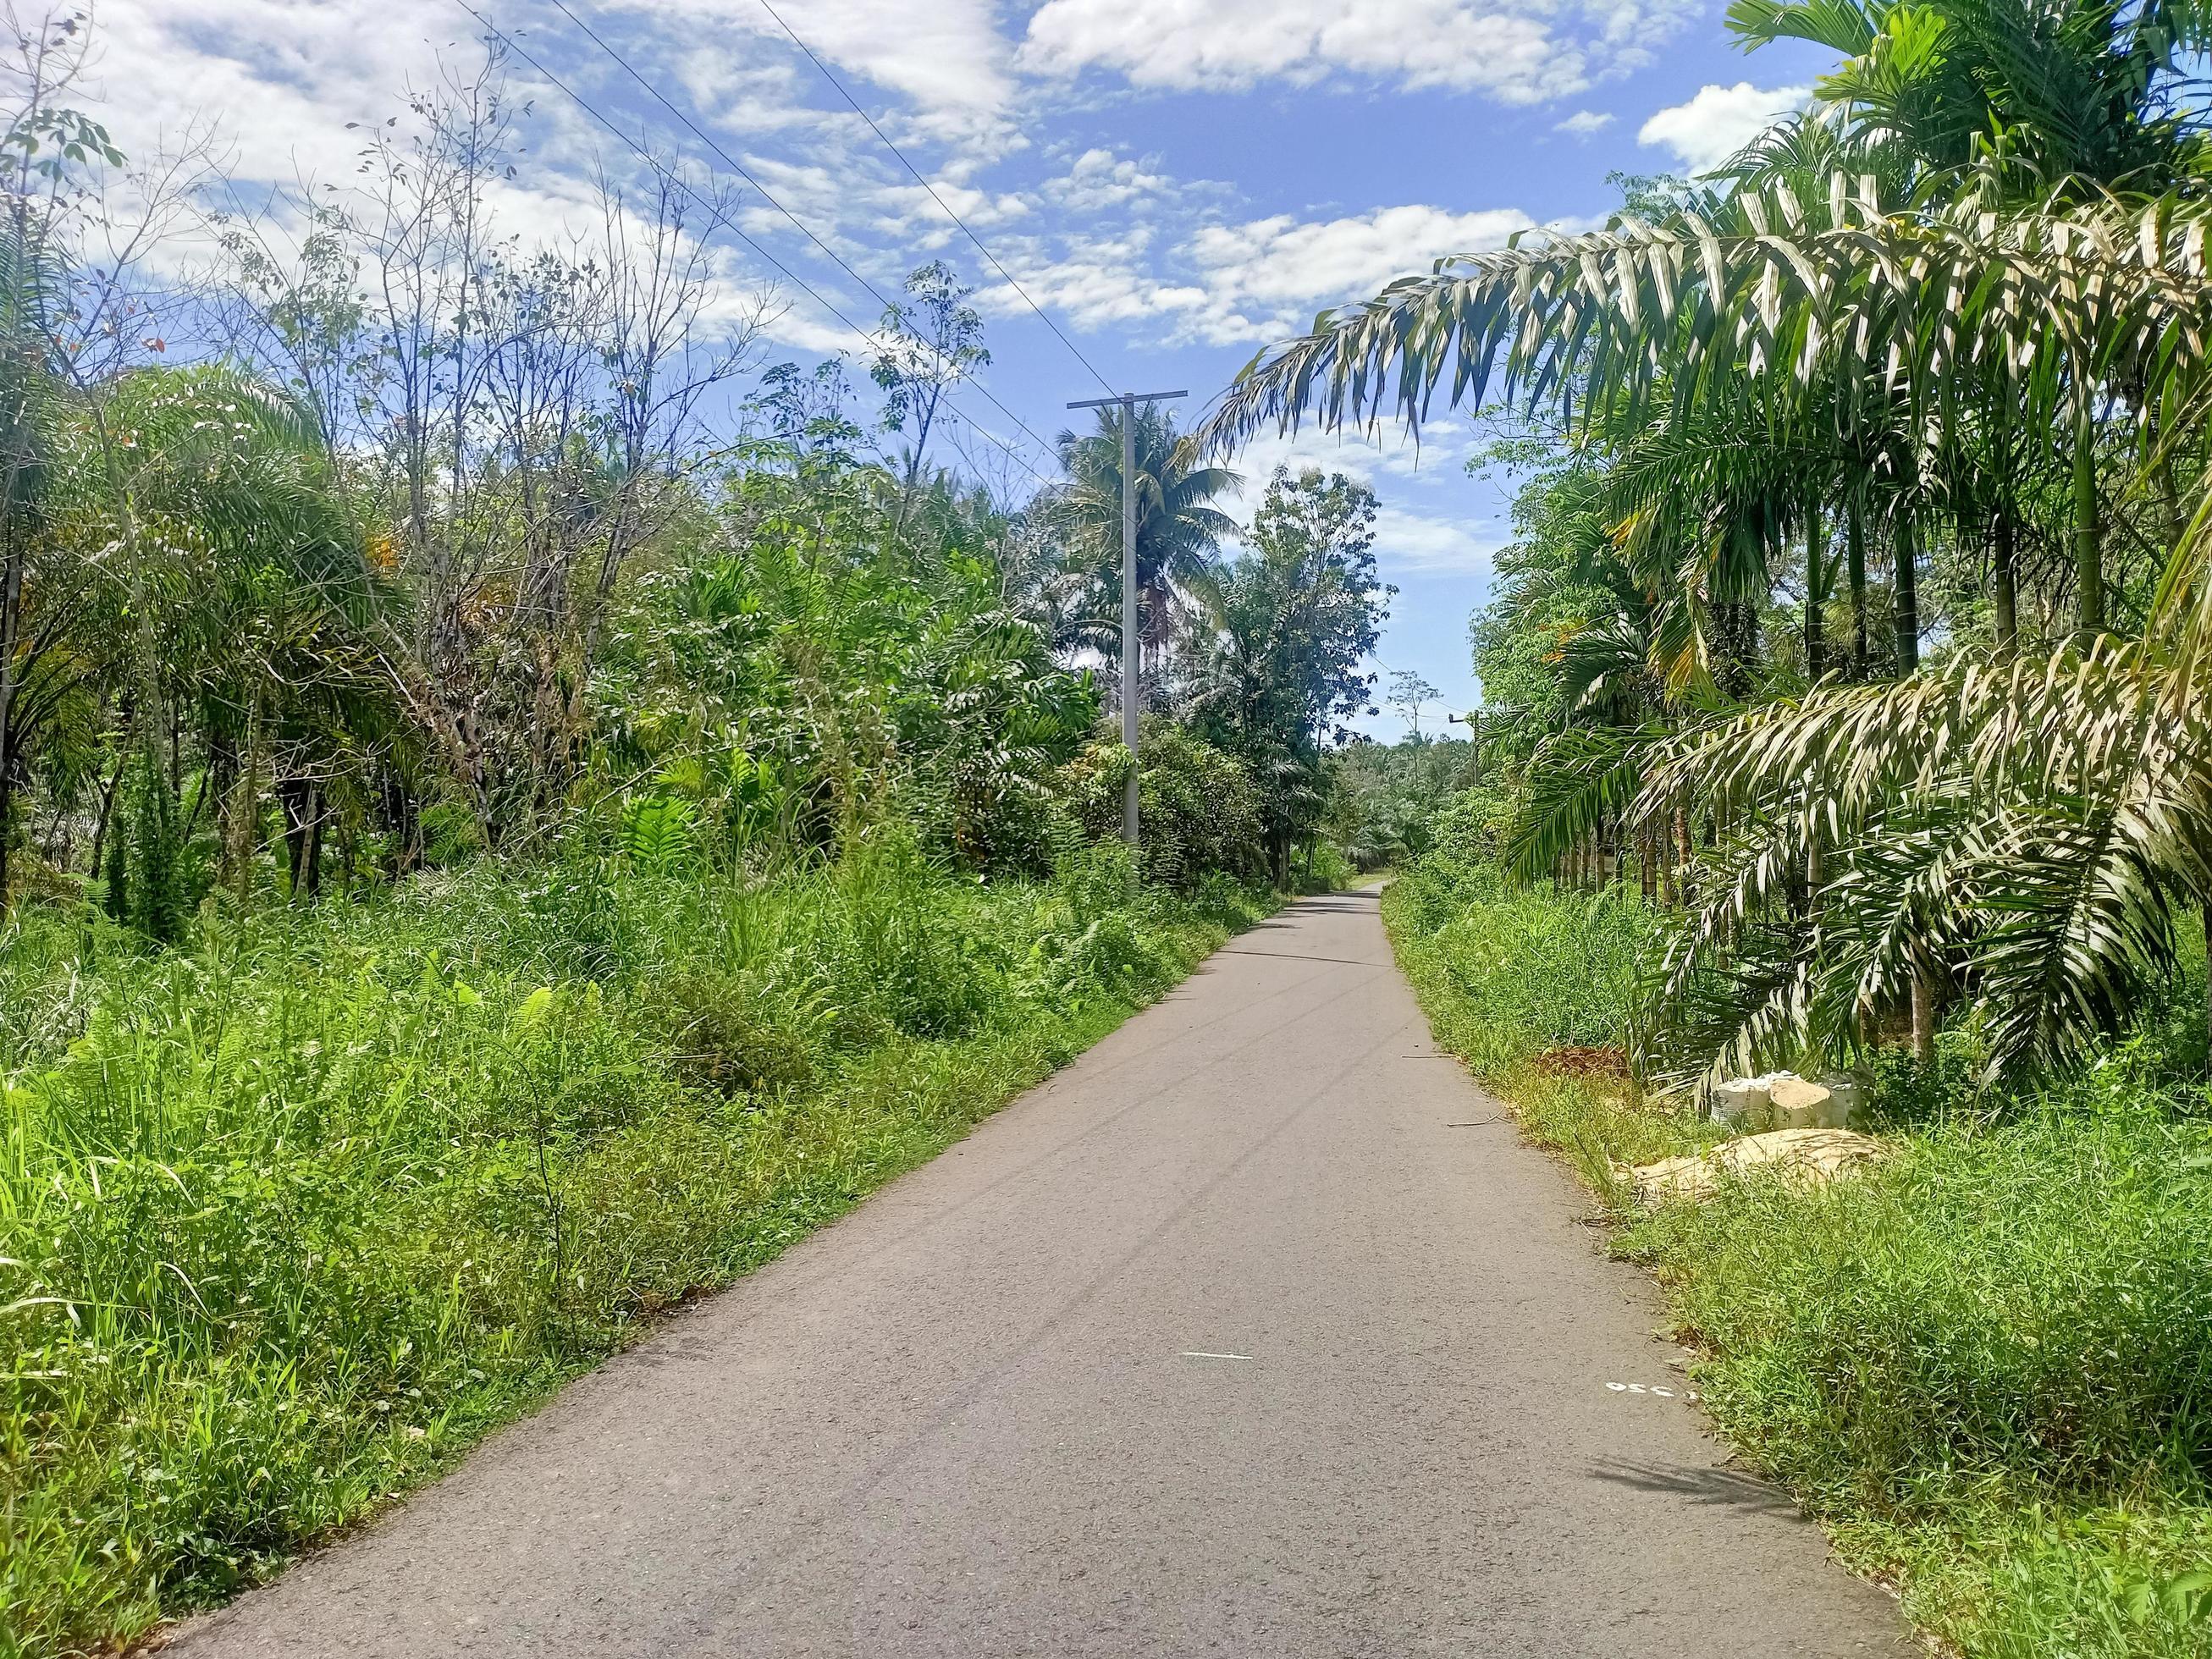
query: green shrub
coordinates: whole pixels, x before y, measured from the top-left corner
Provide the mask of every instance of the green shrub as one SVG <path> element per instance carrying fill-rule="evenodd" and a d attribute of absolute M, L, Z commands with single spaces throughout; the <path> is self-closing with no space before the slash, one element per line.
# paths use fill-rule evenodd
<path fill-rule="evenodd" d="M 1140 733 L 1139 805 L 1146 879 L 1188 889 L 1211 870 L 1257 877 L 1265 866 L 1264 826 L 1259 791 L 1244 763 L 1171 722 L 1148 717 Z M 1119 741 L 1099 740 L 1061 769 L 1058 787 L 1070 811 L 1086 835 L 1099 840 L 1120 836 L 1129 756 Z"/>
<path fill-rule="evenodd" d="M 1426 1000 L 1444 1041 L 1481 1072 L 1495 1072 L 1552 1047 L 1627 1045 L 1635 1023 L 1638 980 L 1662 948 L 1659 919 L 1636 896 L 1614 888 L 1591 893 L 1505 889 L 1492 866 L 1441 852 L 1430 854 L 1387 890 L 1384 908 L 1416 983 L 1429 978 L 1442 981 Z"/>

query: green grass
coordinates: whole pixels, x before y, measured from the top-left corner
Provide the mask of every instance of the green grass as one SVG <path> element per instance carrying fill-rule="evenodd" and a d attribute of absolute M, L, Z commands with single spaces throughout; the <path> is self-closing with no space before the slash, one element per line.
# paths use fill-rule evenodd
<path fill-rule="evenodd" d="M 1130 886 L 1112 848 L 1074 857 L 1052 884 L 987 885 L 938 874 L 896 844 L 811 874 L 650 879 L 589 863 L 516 874 L 489 867 L 210 936 L 194 948 L 148 958 L 82 917 L 35 916 L 0 950 L 0 1064 L 8 1080 L 0 1172 L 0 1654 L 83 1651 L 219 1599 L 417 1484 L 690 1294 L 751 1269 L 946 1144 L 1158 995 L 1265 905 L 1245 890 L 1214 883 L 1190 899 Z"/>
<path fill-rule="evenodd" d="M 1385 896 L 1385 921 L 1438 1036 L 1511 1102 L 1531 1137 L 1567 1156 L 1609 1205 L 1618 1249 L 1659 1273 L 1683 1338 L 1698 1347 L 1707 1406 L 1735 1444 L 1820 1516 L 1848 1562 L 1897 1584 L 1913 1621 L 1952 1650 L 1995 1659 L 2200 1659 L 2212 1653 L 2212 1142 L 2201 1088 L 2179 1087 L 2148 1040 L 2122 1046 L 2087 1077 L 2032 1098 L 1973 1101 L 1952 1079 L 1889 1061 L 1877 1068 L 1876 1109 L 1888 1113 L 1903 1154 L 1885 1173 L 1809 1194 L 1768 1179 L 1731 1183 L 1715 1201 L 1636 1212 L 1610 1171 L 1696 1146 L 1712 1134 L 1682 1109 L 1643 1101 L 1628 1083 L 1552 1075 L 1533 1062 L 1547 1048 L 1625 1040 L 1633 1014 L 1624 965 L 1651 945 L 1653 920 L 1632 904 L 1546 892 L 1505 895 L 1477 871 L 1415 871 Z"/>

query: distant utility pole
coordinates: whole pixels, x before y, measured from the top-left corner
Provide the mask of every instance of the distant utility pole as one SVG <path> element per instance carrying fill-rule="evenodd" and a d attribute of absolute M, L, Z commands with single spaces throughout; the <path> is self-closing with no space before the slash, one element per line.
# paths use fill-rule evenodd
<path fill-rule="evenodd" d="M 1135 469 L 1134 415 L 1138 403 L 1150 404 L 1184 398 L 1188 392 L 1180 390 L 1073 402 L 1066 405 L 1072 410 L 1118 405 L 1121 411 L 1121 451 L 1123 540 L 1121 707 L 1123 742 L 1132 756 L 1132 766 L 1123 797 L 1123 838 L 1133 850 L 1139 843 L 1139 787 L 1136 758 L 1138 749 L 1139 624 L 1136 570 L 1137 526 L 1138 523 Z"/>

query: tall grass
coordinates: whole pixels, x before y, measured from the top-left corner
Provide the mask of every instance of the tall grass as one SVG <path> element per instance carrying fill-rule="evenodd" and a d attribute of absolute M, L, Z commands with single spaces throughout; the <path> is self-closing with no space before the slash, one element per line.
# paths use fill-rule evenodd
<path fill-rule="evenodd" d="M 1555 1074 L 1529 1062 L 1545 1048 L 1626 1033 L 1636 1017 L 1629 964 L 1654 948 L 1656 920 L 1632 902 L 1501 890 L 1489 872 L 1439 860 L 1386 895 L 1385 921 L 1439 1036 L 1508 1097 L 1534 1139 L 1567 1153 L 1613 1206 L 1618 1248 L 1661 1273 L 1681 1334 L 1701 1350 L 1704 1397 L 1730 1439 L 1823 1518 L 1850 1561 L 1898 1582 L 1912 1619 L 1956 1651 L 1996 1659 L 2212 1656 L 2212 1140 L 2202 1087 L 2180 1082 L 2163 1010 L 2086 1077 L 2021 1098 L 1974 1097 L 1961 1083 L 1968 1066 L 1877 1066 L 1875 1108 L 1893 1126 L 1901 1154 L 1885 1172 L 1814 1192 L 1760 1179 L 1729 1183 L 1715 1200 L 1634 1212 L 1612 1170 L 1692 1147 L 1712 1133 L 1677 1107 L 1644 1101 L 1626 1082 Z"/>
<path fill-rule="evenodd" d="M 591 862 L 548 867 L 525 881 L 489 867 L 301 916 L 274 916 L 149 958 L 81 919 L 35 918 L 0 951 L 6 1093 L 0 1202 L 0 1654 L 72 1652 L 227 1595 L 301 1546 L 398 1495 L 687 1294 L 744 1273 L 934 1151 L 1170 985 L 1261 906 L 1247 891 L 1216 882 L 1188 900 L 1133 884 L 1115 848 L 1071 853 L 1054 882 L 992 886 L 939 874 L 897 842 L 860 850 L 837 868 L 763 878 L 648 877 Z"/>

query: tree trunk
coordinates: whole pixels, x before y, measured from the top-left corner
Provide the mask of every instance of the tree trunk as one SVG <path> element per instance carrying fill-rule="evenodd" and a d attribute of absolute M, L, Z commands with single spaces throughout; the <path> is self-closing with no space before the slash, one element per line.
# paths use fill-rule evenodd
<path fill-rule="evenodd" d="M 1917 592 L 1917 556 L 1911 520 L 1900 513 L 1894 530 L 1894 620 L 1899 678 L 1907 678 L 1916 672 L 1919 665 L 1920 623 Z"/>
<path fill-rule="evenodd" d="M 2165 550 L 2169 554 L 2179 548 L 2188 529 L 2187 520 L 2182 509 L 2173 471 L 2172 457 L 2155 406 L 2147 412 L 2151 423 L 2153 450 L 2152 474 L 2165 523 Z"/>
<path fill-rule="evenodd" d="M 319 895 L 324 826 L 327 813 L 319 786 L 312 787 L 309 800 L 311 816 L 306 852 L 306 895 L 311 903 Z"/>
<path fill-rule="evenodd" d="M 25 556 L 20 534 L 9 534 L 0 574 L 0 916 L 9 910 L 9 856 L 12 847 L 15 769 L 13 761 L 18 737 L 11 718 L 18 682 L 17 647 L 21 624 Z"/>
<path fill-rule="evenodd" d="M 1869 646 L 1867 608 L 1867 585 L 1863 527 L 1859 501 L 1855 495 L 1849 502 L 1847 519 L 1847 540 L 1848 578 L 1853 617 L 1852 673 L 1854 679 L 1863 682 L 1869 675 Z"/>
<path fill-rule="evenodd" d="M 313 786 L 306 780 L 284 776 L 276 781 L 275 789 L 284 818 L 283 836 L 286 845 L 289 900 L 295 904 L 304 901 L 310 817 L 313 811 Z"/>
<path fill-rule="evenodd" d="M 1934 975 L 1924 967 L 1916 964 L 1911 982 L 1911 1012 L 1913 1050 L 1916 1060 L 1923 1064 L 1932 1064 L 1936 1059 L 1936 988 Z"/>
<path fill-rule="evenodd" d="M 240 909 L 243 912 L 251 903 L 252 863 L 258 840 L 259 790 L 264 739 L 263 723 L 257 706 L 249 708 L 247 738 L 240 764 L 225 836 L 225 855 Z"/>
<path fill-rule="evenodd" d="M 1995 641 L 1998 653 L 2009 659 L 2017 649 L 2017 595 L 2016 548 L 2017 524 L 2014 504 L 2008 495 L 2000 500 L 1996 508 L 1992 535 L 1992 560 Z"/>
<path fill-rule="evenodd" d="M 1816 686 L 1826 675 L 1826 654 L 1823 612 L 1826 593 L 1824 529 L 1820 510 L 1816 501 L 1808 508 L 1806 545 L 1807 580 L 1804 620 L 1804 637 L 1809 682 Z"/>
<path fill-rule="evenodd" d="M 103 788 L 88 861 L 88 875 L 96 879 L 101 876 L 103 854 L 124 769 L 123 751 L 118 751 L 116 763 Z"/>
<path fill-rule="evenodd" d="M 2080 626 L 2087 633 L 2102 632 L 2106 622 L 2095 465 L 2095 425 L 2085 398 L 2076 417 L 2074 447 L 2073 487 L 2074 532 Z"/>

